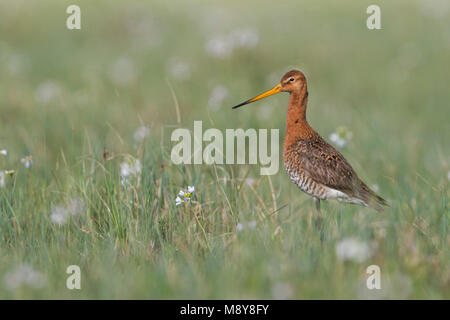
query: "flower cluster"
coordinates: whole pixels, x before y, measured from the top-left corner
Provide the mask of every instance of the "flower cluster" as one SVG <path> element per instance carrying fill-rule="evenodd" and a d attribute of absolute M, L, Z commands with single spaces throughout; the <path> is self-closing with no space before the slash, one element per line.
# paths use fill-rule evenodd
<path fill-rule="evenodd" d="M 173 79 L 180 81 L 187 80 L 191 77 L 191 68 L 189 64 L 187 62 L 180 58 L 176 57 L 173 57 L 168 60 L 167 65 L 167 69 Z"/>
<path fill-rule="evenodd" d="M 86 211 L 86 205 L 82 200 L 78 198 L 74 198 L 69 201 L 66 205 L 58 205 L 53 207 L 51 213 L 50 218 L 52 222 L 60 226 L 66 223 L 68 218 L 71 216 L 76 216 L 84 214 Z"/>
<path fill-rule="evenodd" d="M 109 73 L 109 77 L 112 83 L 119 86 L 128 86 L 134 82 L 138 76 L 138 72 L 136 67 L 132 60 L 126 57 L 120 57 L 113 63 L 110 69 Z"/>
<path fill-rule="evenodd" d="M 227 35 L 219 35 L 212 38 L 207 41 L 205 45 L 205 51 L 211 56 L 218 58 L 228 58 L 233 52 L 234 48 L 253 48 L 258 44 L 259 40 L 259 33 L 256 29 L 250 28 L 244 29 L 238 29 L 234 31 Z"/>
<path fill-rule="evenodd" d="M 26 286 L 37 289 L 43 287 L 45 283 L 45 279 L 44 275 L 34 269 L 29 265 L 25 264 L 21 264 L 14 270 L 10 271 L 5 274 L 4 280 L 6 287 L 10 290 L 16 290 L 22 286 Z"/>
<path fill-rule="evenodd" d="M 135 131 L 133 136 L 135 141 L 137 142 L 141 142 L 142 141 L 147 137 L 150 135 L 150 128 L 146 126 L 141 126 Z"/>
<path fill-rule="evenodd" d="M 130 162 L 130 161 L 121 163 L 120 166 L 121 184 L 124 185 L 129 184 L 130 180 L 130 178 L 139 176 L 142 170 L 142 166 L 140 161 L 137 159 L 133 160 L 135 161 Z"/>
<path fill-rule="evenodd" d="M 61 90 L 60 85 L 56 82 L 52 80 L 48 80 L 44 82 L 43 82 L 37 86 L 34 95 L 37 102 L 44 105 L 47 105 L 53 102 L 55 102 L 60 94 Z"/>
<path fill-rule="evenodd" d="M 337 243 L 335 248 L 336 254 L 339 259 L 344 261 L 347 260 L 358 262 L 362 262 L 366 260 L 372 256 L 374 252 L 371 247 L 367 243 L 355 238 L 347 238 L 342 240 Z"/>
<path fill-rule="evenodd" d="M 256 228 L 257 224 L 257 221 L 253 220 L 247 223 L 238 223 L 235 230 L 239 232 L 244 230 L 244 228 L 252 229 Z"/>
<path fill-rule="evenodd" d="M 0 171 L 0 187 L 4 187 L 6 183 L 5 180 L 7 176 L 11 176 L 15 174 L 15 171 L 13 170 L 3 170 L 5 171 Z"/>
<path fill-rule="evenodd" d="M 339 147 L 343 147 L 351 140 L 353 135 L 351 131 L 347 128 L 343 126 L 337 128 L 336 132 L 332 133 L 329 138 L 331 141 Z"/>
<path fill-rule="evenodd" d="M 5 186 L 6 184 L 6 177 L 8 176 L 12 176 L 15 174 L 15 170 L 0 170 L 0 188 Z M 5 149 L 1 149 L 0 152 L 0 156 L 5 156 L 5 158 L 8 154 L 8 151 Z"/>
<path fill-rule="evenodd" d="M 195 187 L 193 186 L 188 186 L 187 192 L 180 190 L 180 191 L 175 201 L 177 206 L 190 200 L 192 196 L 195 191 Z"/>
<path fill-rule="evenodd" d="M 208 102 L 209 107 L 215 111 L 219 109 L 222 104 L 222 103 L 229 93 L 228 89 L 224 86 L 219 85 L 215 87 L 214 87 L 210 95 Z"/>
<path fill-rule="evenodd" d="M 5 175 L 4 171 L 0 171 L 0 187 L 4 187 L 5 185 Z"/>
<path fill-rule="evenodd" d="M 26 168 L 30 168 L 33 164 L 32 156 L 31 155 L 27 155 L 29 156 L 24 157 L 20 160 L 21 162 L 22 163 L 23 163 Z"/>

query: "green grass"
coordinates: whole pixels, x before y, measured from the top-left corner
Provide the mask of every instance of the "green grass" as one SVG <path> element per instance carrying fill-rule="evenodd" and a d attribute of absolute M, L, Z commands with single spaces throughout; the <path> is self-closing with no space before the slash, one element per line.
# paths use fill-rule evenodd
<path fill-rule="evenodd" d="M 8 156 L 0 156 L 0 170 L 16 170 L 0 190 L 0 299 L 27 298 L 102 298 L 258 298 L 339 299 L 381 297 L 388 298 L 450 299 L 449 209 L 450 131 L 449 121 L 450 75 L 446 69 L 450 56 L 449 10 L 433 10 L 422 1 L 378 1 L 382 11 L 382 30 L 370 31 L 365 27 L 366 9 L 373 2 L 293 1 L 278 4 L 260 1 L 194 2 L 173 1 L 170 7 L 163 0 L 145 4 L 138 1 L 78 1 L 82 11 L 82 30 L 69 32 L 65 27 L 67 1 L 42 1 L 30 3 L 0 0 L 0 149 L 8 149 Z M 321 235 L 314 227 L 314 203 L 291 183 L 280 165 L 280 172 L 272 177 L 259 176 L 259 165 L 173 165 L 170 160 L 170 132 L 176 127 L 193 128 L 193 120 L 202 120 L 205 128 L 278 128 L 284 136 L 287 95 L 280 95 L 232 112 L 230 107 L 277 84 L 269 79 L 279 77 L 294 66 L 304 71 L 309 79 L 309 122 L 325 139 L 341 125 L 354 132 L 352 141 L 341 150 L 367 185 L 378 184 L 380 193 L 392 206 L 380 214 L 369 209 L 330 202 L 323 205 L 325 216 Z M 247 27 L 258 29 L 260 42 L 253 48 L 236 48 L 231 56 L 222 60 L 205 53 L 205 42 L 212 36 Z M 364 262 L 342 261 L 336 256 L 336 244 L 350 237 L 370 245 L 374 254 Z M 26 284 L 14 290 L 7 286 L 7 280 L 20 264 L 27 264 L 46 278 L 39 289 Z M 87 210 L 59 227 L 49 219 L 55 206 L 64 205 L 77 197 Z M 111 69 L 122 56 L 135 65 L 135 79 L 120 86 L 111 79 Z M 127 186 L 121 185 L 120 162 L 136 158 L 142 162 L 142 173 Z M 382 293 L 365 290 L 366 268 L 373 263 L 381 267 Z M 81 290 L 66 289 L 66 267 L 73 264 L 81 266 Z M 167 72 L 172 58 L 183 59 L 190 67 L 190 78 L 184 79 Z M 208 106 L 209 95 L 216 85 L 227 87 L 229 93 L 217 111 Z M 176 193 L 190 185 L 197 187 L 191 203 L 175 207 Z M 150 136 L 136 146 L 132 133 L 143 124 L 151 127 Z M 59 87 L 53 99 L 38 96 L 47 80 Z M 35 164 L 27 170 L 19 160 L 30 153 Z M 239 222 L 245 225 L 241 232 L 235 230 Z M 178 103 L 181 118 L 178 124 L 176 109 Z M 245 182 L 249 177 L 255 180 L 253 186 Z M 254 229 L 246 223 L 256 221 Z"/>

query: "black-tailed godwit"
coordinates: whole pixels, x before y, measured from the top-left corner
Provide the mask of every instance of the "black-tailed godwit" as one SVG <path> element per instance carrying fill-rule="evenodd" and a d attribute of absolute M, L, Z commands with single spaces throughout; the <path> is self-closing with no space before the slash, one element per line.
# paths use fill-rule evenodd
<path fill-rule="evenodd" d="M 297 185 L 302 191 L 313 197 L 320 214 L 320 200 L 334 199 L 340 201 L 374 208 L 379 211 L 387 205 L 386 201 L 369 188 L 357 175 L 354 170 L 342 154 L 324 140 L 308 123 L 306 119 L 306 113 L 308 94 L 306 78 L 302 72 L 297 70 L 288 71 L 282 78 L 281 82 L 272 89 L 258 96 L 233 107 L 234 109 L 280 92 L 286 92 L 290 93 L 287 113 L 286 130 L 283 149 L 283 157 L 284 167 L 293 183 Z"/>

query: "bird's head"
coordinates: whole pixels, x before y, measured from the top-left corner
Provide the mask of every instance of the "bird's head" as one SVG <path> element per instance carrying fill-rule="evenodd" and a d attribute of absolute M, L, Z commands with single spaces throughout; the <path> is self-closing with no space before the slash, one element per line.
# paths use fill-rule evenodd
<path fill-rule="evenodd" d="M 291 70 L 284 75 L 279 83 L 273 88 L 255 97 L 233 107 L 233 109 L 237 108 L 242 106 L 259 100 L 278 93 L 281 92 L 288 92 L 290 93 L 295 91 L 299 91 L 303 88 L 306 83 L 306 78 L 302 72 L 297 70 Z"/>

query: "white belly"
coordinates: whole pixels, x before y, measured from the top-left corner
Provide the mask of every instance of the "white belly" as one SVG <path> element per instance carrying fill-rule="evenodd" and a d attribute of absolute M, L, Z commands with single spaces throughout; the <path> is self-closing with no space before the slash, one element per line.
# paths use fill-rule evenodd
<path fill-rule="evenodd" d="M 337 200 L 343 202 L 351 203 L 360 205 L 364 206 L 368 206 L 363 200 L 348 195 L 341 191 L 324 186 L 321 186 L 326 189 L 324 196 L 324 200 Z"/>
<path fill-rule="evenodd" d="M 364 206 L 368 206 L 363 200 L 350 196 L 343 192 L 323 185 L 316 182 L 310 178 L 293 170 L 289 170 L 289 168 L 286 168 L 287 172 L 290 177 L 292 182 L 298 186 L 302 191 L 311 196 L 317 198 L 321 200 L 335 200 L 348 203 L 356 204 Z"/>

